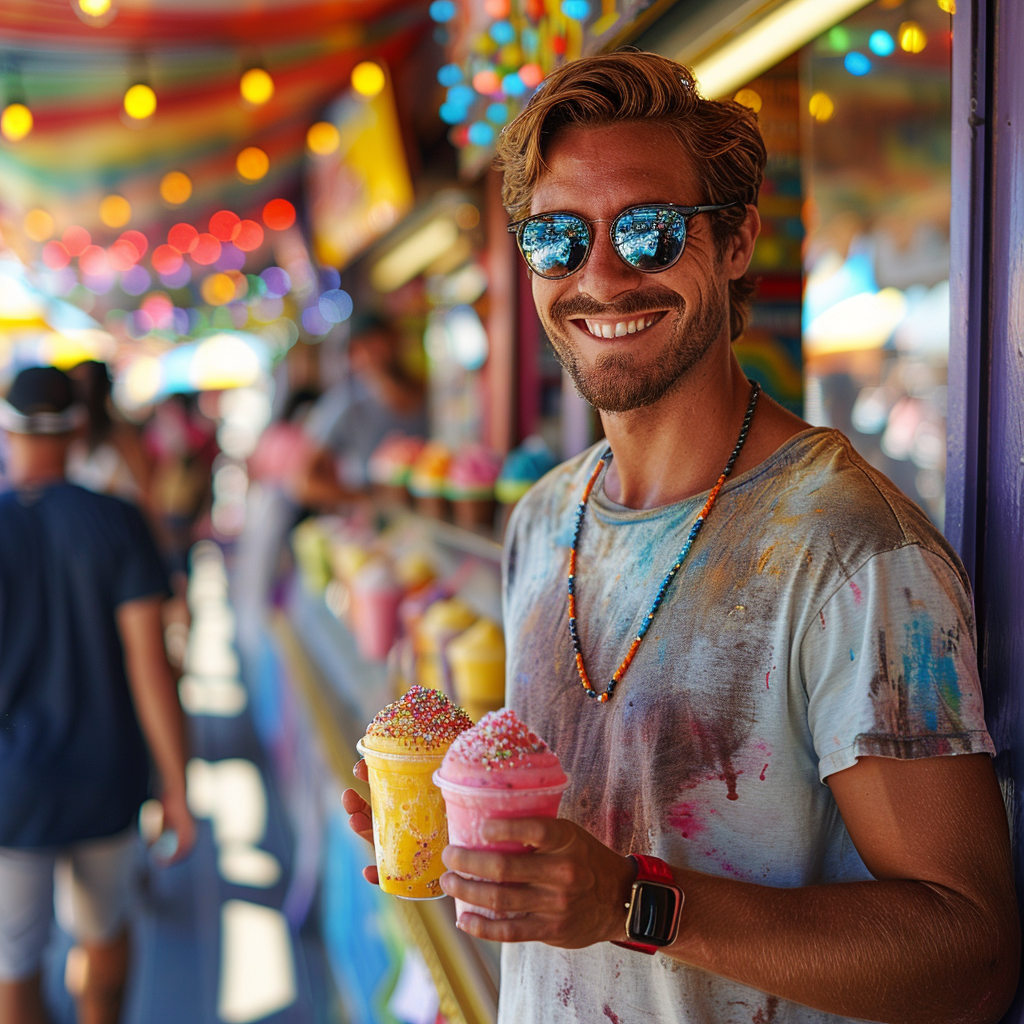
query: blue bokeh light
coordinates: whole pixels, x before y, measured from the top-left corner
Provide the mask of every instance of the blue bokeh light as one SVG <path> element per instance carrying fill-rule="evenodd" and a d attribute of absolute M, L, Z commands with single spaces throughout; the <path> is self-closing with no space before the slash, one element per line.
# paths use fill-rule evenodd
<path fill-rule="evenodd" d="M 440 118 L 445 124 L 454 125 L 461 123 L 468 115 L 468 109 L 464 106 L 453 103 L 449 101 L 442 104 L 439 111 Z"/>
<path fill-rule="evenodd" d="M 886 30 L 876 30 L 870 35 L 868 45 L 870 50 L 875 54 L 882 57 L 888 56 L 894 52 L 895 48 L 895 42 L 892 36 Z"/>
<path fill-rule="evenodd" d="M 503 125 L 507 122 L 509 113 L 507 106 L 503 103 L 493 103 L 488 106 L 486 113 L 487 119 L 497 125 Z"/>
<path fill-rule="evenodd" d="M 456 6 L 453 0 L 433 0 L 429 7 L 429 15 L 434 21 L 442 24 L 451 21 L 455 16 L 457 12 Z"/>
<path fill-rule="evenodd" d="M 475 91 L 471 86 L 464 84 L 458 84 L 449 88 L 446 96 L 447 102 L 456 106 L 468 109 L 475 100 L 477 95 Z"/>
<path fill-rule="evenodd" d="M 442 66 L 437 73 L 437 80 L 442 86 L 449 87 L 455 86 L 464 81 L 464 75 L 462 69 L 456 64 L 451 63 Z"/>
<path fill-rule="evenodd" d="M 474 145 L 481 146 L 489 145 L 495 139 L 495 131 L 493 126 L 484 121 L 476 121 L 469 127 L 468 136 L 469 142 Z"/>
<path fill-rule="evenodd" d="M 582 21 L 586 19 L 590 13 L 590 5 L 588 0 L 563 0 L 561 7 L 561 11 L 563 15 L 571 20 Z"/>
<path fill-rule="evenodd" d="M 502 78 L 502 89 L 505 94 L 509 96 L 522 96 L 527 91 L 527 87 L 517 73 L 511 73 Z"/>
<path fill-rule="evenodd" d="M 851 75 L 858 76 L 863 76 L 869 73 L 872 68 L 872 61 L 865 55 L 857 51 L 849 51 L 844 58 L 844 66 Z"/>
<path fill-rule="evenodd" d="M 489 34 L 492 40 L 501 47 L 514 41 L 516 37 L 516 32 L 514 27 L 509 21 L 501 20 L 494 23 L 489 30 Z"/>

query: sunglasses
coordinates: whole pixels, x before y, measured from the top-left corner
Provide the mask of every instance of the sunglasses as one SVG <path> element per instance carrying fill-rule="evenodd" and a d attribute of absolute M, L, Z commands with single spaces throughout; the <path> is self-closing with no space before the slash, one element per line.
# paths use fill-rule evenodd
<path fill-rule="evenodd" d="M 688 219 L 700 213 L 720 211 L 741 204 L 735 201 L 726 204 L 691 206 L 668 204 L 643 204 L 626 208 L 609 223 L 609 235 L 612 246 L 621 259 L 633 269 L 646 273 L 656 273 L 669 269 L 679 260 L 685 247 Z M 508 225 L 508 231 L 516 235 L 519 250 L 531 271 L 548 280 L 564 279 L 577 271 L 587 262 L 593 245 L 592 225 L 606 221 L 588 220 L 568 212 L 553 212 L 535 215 Z"/>

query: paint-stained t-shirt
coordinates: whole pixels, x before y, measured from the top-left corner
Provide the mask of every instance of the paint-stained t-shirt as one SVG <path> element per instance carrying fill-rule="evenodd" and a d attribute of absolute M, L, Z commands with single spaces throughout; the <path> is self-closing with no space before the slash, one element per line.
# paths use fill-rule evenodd
<path fill-rule="evenodd" d="M 605 444 L 553 470 L 520 501 L 511 520 L 505 558 L 505 618 L 509 652 L 507 703 L 556 750 L 572 780 L 559 810 L 618 852 L 647 854 L 704 873 L 780 887 L 869 879 L 825 780 L 865 755 L 907 758 L 994 751 L 983 717 L 969 582 L 954 552 L 917 507 L 859 457 L 839 432 L 817 428 L 802 431 L 759 466 L 727 482 L 631 666 L 608 704 L 586 697 L 578 679 L 567 626 L 566 577 L 575 506 Z M 503 946 L 499 1024 L 560 1024 L 567 1021 L 637 1024 L 788 1024 L 840 1020 L 658 955 L 648 956 L 604 943 L 573 951 L 527 942 Z M 576 587 L 579 632 L 589 676 L 601 691 L 624 656 L 707 495 L 645 511 L 615 505 L 604 492 L 602 475 L 592 493 L 579 544 Z"/>

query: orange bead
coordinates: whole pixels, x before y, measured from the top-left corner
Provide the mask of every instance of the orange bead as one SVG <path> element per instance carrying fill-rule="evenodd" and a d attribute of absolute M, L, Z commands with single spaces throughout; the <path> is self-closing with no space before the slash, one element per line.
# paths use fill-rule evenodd
<path fill-rule="evenodd" d="M 598 697 L 599 702 L 604 703 L 608 701 L 609 697 L 608 692 L 603 692 Z"/>

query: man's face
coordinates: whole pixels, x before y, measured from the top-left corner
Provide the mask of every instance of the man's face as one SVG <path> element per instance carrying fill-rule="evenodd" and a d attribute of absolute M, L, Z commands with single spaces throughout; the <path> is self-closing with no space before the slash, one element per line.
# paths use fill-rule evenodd
<path fill-rule="evenodd" d="M 530 214 L 564 211 L 602 222 L 591 226 L 593 243 L 588 263 L 569 277 L 551 282 L 533 274 L 532 289 L 538 313 L 558 356 L 584 398 L 601 410 L 619 413 L 658 402 L 698 363 L 717 339 L 729 340 L 728 278 L 715 250 L 708 213 L 689 219 L 685 251 L 674 266 L 657 274 L 643 273 L 627 265 L 610 246 L 609 224 L 624 208 L 643 203 L 703 204 L 709 201 L 697 183 L 678 141 L 664 126 L 624 123 L 606 127 L 572 127 L 561 131 L 547 149 L 547 170 L 539 180 L 531 205 Z"/>

